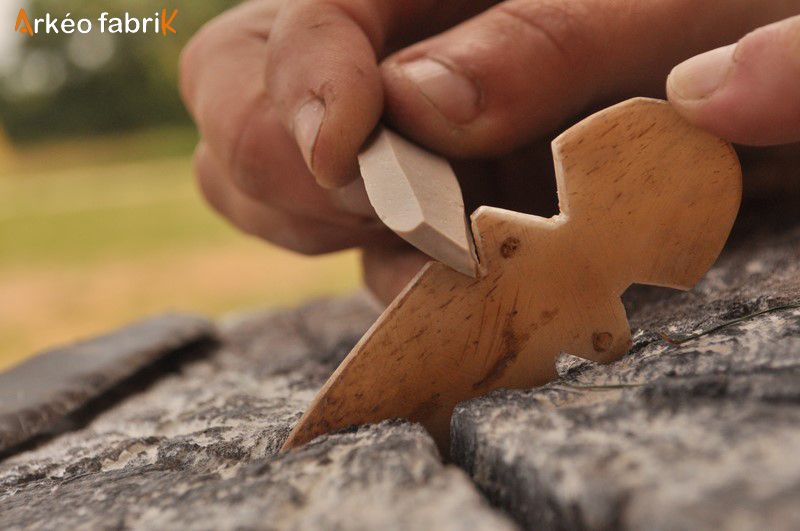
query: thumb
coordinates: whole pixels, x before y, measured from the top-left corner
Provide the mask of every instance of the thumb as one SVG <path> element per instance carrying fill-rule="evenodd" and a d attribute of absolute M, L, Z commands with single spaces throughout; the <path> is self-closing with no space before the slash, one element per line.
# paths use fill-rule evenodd
<path fill-rule="evenodd" d="M 721 45 L 752 29 L 797 13 L 787 2 L 761 2 L 757 10 L 750 1 L 707 2 L 682 1 L 612 2 L 605 0 L 506 0 L 449 30 L 414 44 L 385 59 L 381 67 L 387 116 L 396 128 L 422 145 L 454 158 L 502 155 L 562 128 L 567 121 L 591 108 L 632 95 L 663 94 L 663 79 L 678 59 Z"/>
<path fill-rule="evenodd" d="M 800 15 L 760 28 L 747 35 L 737 43 L 710 51 L 694 57 L 680 64 L 672 70 L 667 81 L 667 93 L 672 105 L 686 118 L 697 125 L 733 142 L 754 145 L 780 144 L 800 141 Z"/>
<path fill-rule="evenodd" d="M 412 0 L 296 0 L 286 3 L 272 27 L 266 52 L 265 87 L 286 130 L 293 134 L 307 165 L 319 184 L 329 188 L 341 187 L 357 177 L 356 155 L 383 113 L 383 88 L 377 60 L 387 42 L 391 45 L 394 38 L 413 31 L 430 30 L 448 21 L 457 20 L 481 2 L 474 0 L 452 0 L 446 3 Z"/>
<path fill-rule="evenodd" d="M 383 28 L 378 12 L 367 7 L 347 10 L 340 6 L 347 2 L 305 0 L 287 3 L 279 15 L 270 33 L 266 62 L 266 89 L 286 129 L 293 134 L 307 165 L 319 184 L 329 188 L 348 183 L 357 174 L 354 155 L 380 117 L 383 96 L 374 50 L 381 46 Z"/>

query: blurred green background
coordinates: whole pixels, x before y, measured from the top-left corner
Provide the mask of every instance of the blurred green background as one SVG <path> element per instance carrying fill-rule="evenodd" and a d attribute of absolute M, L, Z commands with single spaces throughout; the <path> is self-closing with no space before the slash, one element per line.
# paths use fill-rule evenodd
<path fill-rule="evenodd" d="M 174 0 L 169 3 L 147 0 L 29 0 L 18 3 L 4 0 L 0 8 L 0 371 L 43 348 L 101 332 L 141 316 L 173 308 L 218 315 L 237 310 L 295 303 L 308 297 L 351 290 L 358 284 L 357 257 L 351 252 L 313 259 L 295 255 L 238 234 L 208 209 L 193 186 L 190 156 L 198 136 L 182 105 L 177 90 L 177 61 L 182 46 L 201 25 L 237 2 L 216 0 Z M 172 36 L 90 34 L 24 36 L 13 31 L 18 11 L 23 6 L 31 19 L 49 12 L 54 16 L 95 19 L 102 12 L 148 16 L 164 7 L 179 10 Z"/>

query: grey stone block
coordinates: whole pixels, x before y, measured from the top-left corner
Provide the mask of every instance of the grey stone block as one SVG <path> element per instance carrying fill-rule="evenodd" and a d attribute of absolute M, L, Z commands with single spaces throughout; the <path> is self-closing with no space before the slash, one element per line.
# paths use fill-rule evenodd
<path fill-rule="evenodd" d="M 289 431 L 325 379 L 375 317 L 375 310 L 363 297 L 319 302 L 294 311 L 266 312 L 226 320 L 220 327 L 219 345 L 203 357 L 190 357 L 146 386 L 133 389 L 79 427 L 6 458 L 0 465 L 0 529 L 101 528 L 166 529 L 386 529 L 503 530 L 516 528 L 508 518 L 489 507 L 463 470 L 442 464 L 432 439 L 417 425 L 394 421 L 321 438 L 289 454 L 277 454 Z"/>
<path fill-rule="evenodd" d="M 92 393 L 114 386 L 100 396 L 73 401 L 71 393 L 46 398 L 52 412 L 46 423 L 51 434 L 8 450 L 0 460 L 0 529 L 42 528 L 355 529 L 510 529 L 517 525 L 539 529 L 800 529 L 800 459 L 795 454 L 800 445 L 800 309 L 794 307 L 800 300 L 800 220 L 785 208 L 745 216 L 720 261 L 695 289 L 687 293 L 634 287 L 624 298 L 635 334 L 632 352 L 612 365 L 600 366 L 565 353 L 557 362 L 558 381 L 529 391 L 502 391 L 458 406 L 451 426 L 455 466 L 442 464 L 430 438 L 417 425 L 392 421 L 325 436 L 290 454 L 278 454 L 278 449 L 323 382 L 378 315 L 366 297 L 320 301 L 295 310 L 262 312 L 228 318 L 218 325 L 217 345 L 175 356 L 173 363 L 136 370 L 208 332 L 207 324 L 178 324 L 166 333 L 109 336 L 98 343 L 115 371 L 119 360 L 135 359 L 133 377 L 99 379 Z M 496 506 L 488 506 L 475 483 Z M 62 380 L 51 370 L 54 389 Z"/>
<path fill-rule="evenodd" d="M 213 331 L 212 322 L 197 316 L 176 314 L 169 314 L 136 322 L 110 334 L 42 353 L 5 372 L 0 374 L 0 451 L 5 450 L 53 427 L 65 416 L 154 361 L 192 343 L 209 338 Z"/>
<path fill-rule="evenodd" d="M 800 529 L 800 458 L 795 450 L 800 447 L 800 308 L 800 228 L 790 224 L 781 231 L 752 233 L 734 242 L 704 280 L 689 294 L 636 287 L 625 298 L 635 332 L 633 350 L 620 361 L 603 367 L 566 354 L 556 364 L 561 380 L 531 391 L 502 391 L 458 406 L 452 424 L 454 460 L 467 470 L 493 502 L 509 512 L 527 529 Z M 692 338 L 674 345 L 661 336 L 679 339 Z"/>

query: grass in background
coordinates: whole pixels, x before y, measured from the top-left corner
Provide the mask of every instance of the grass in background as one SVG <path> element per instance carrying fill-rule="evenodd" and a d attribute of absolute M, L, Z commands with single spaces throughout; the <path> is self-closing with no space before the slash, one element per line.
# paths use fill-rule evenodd
<path fill-rule="evenodd" d="M 194 188 L 189 152 L 195 140 L 192 130 L 161 130 L 95 140 L 72 141 L 16 150 L 0 159 L 0 371 L 41 349 L 108 330 L 142 316 L 171 309 L 200 312 L 216 316 L 232 311 L 256 307 L 294 304 L 311 297 L 348 291 L 358 284 L 357 256 L 351 252 L 318 258 L 301 257 L 239 234 L 208 209 Z"/>

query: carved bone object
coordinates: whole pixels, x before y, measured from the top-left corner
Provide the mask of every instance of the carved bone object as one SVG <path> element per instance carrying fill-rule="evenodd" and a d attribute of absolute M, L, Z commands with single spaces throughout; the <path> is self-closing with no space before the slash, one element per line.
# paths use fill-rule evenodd
<path fill-rule="evenodd" d="M 688 290 L 700 279 L 720 253 L 735 218 L 741 197 L 741 174 L 737 157 L 729 144 L 687 124 L 663 101 L 638 98 L 602 110 L 570 128 L 553 142 L 560 213 L 550 219 L 484 206 L 470 216 L 480 268 L 474 279 L 438 262 L 429 262 L 390 305 L 332 375 L 289 436 L 284 449 L 295 447 L 331 430 L 398 417 L 422 423 L 434 437 L 444 453 L 448 452 L 450 414 L 457 403 L 501 388 L 531 388 L 556 378 L 554 361 L 562 351 L 606 364 L 621 357 L 631 346 L 630 332 L 620 295 L 634 282 Z"/>

